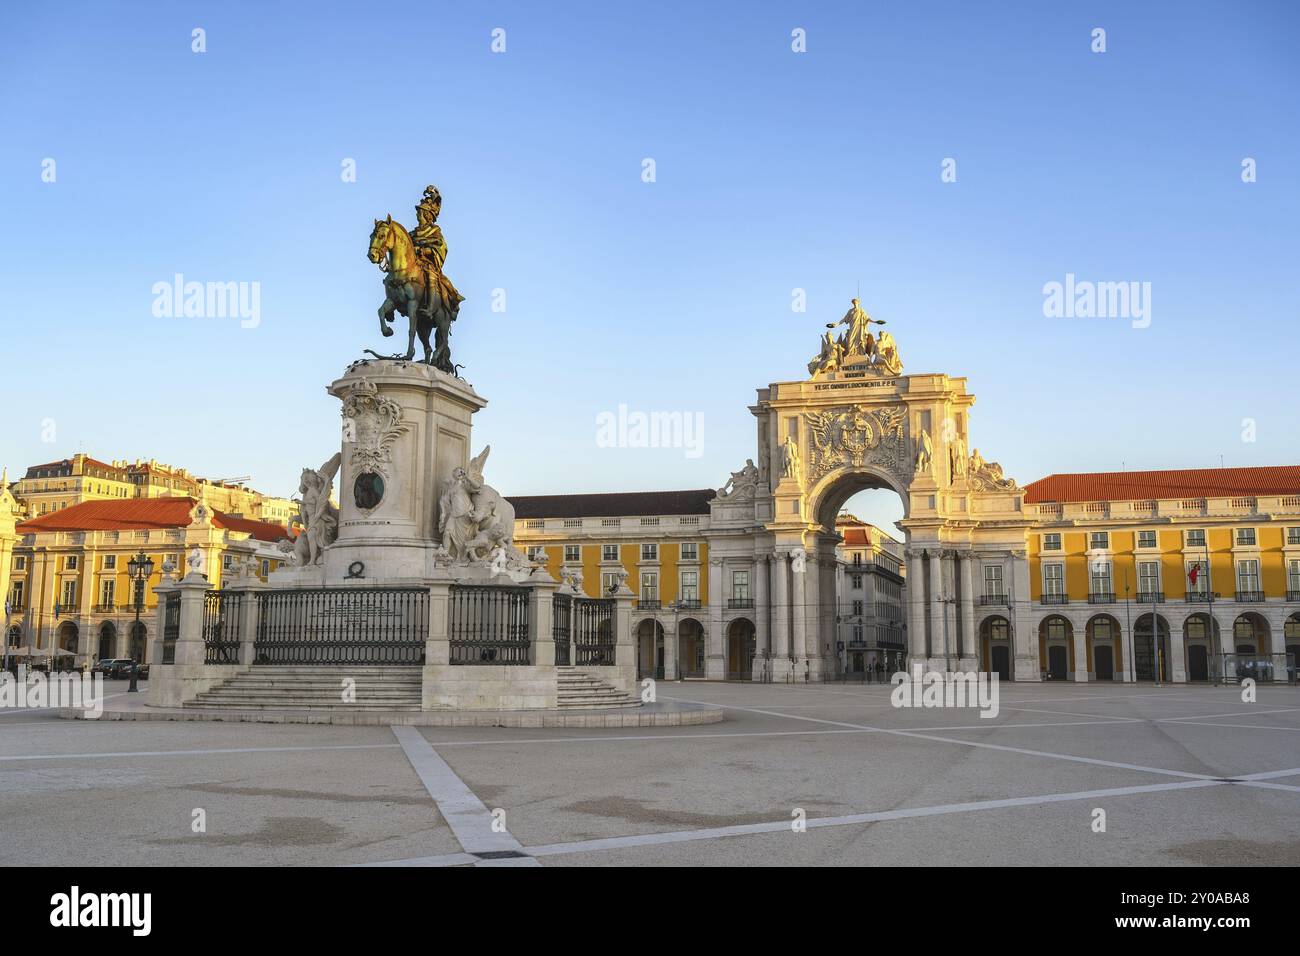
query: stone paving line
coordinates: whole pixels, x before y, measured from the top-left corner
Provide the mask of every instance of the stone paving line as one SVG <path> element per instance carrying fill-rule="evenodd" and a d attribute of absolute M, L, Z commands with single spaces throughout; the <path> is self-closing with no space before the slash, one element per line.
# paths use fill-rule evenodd
<path fill-rule="evenodd" d="M 1183 778 L 1179 782 L 1038 795 L 806 819 L 808 829 L 856 825 L 893 820 L 1041 805 L 1099 798 L 1229 786 L 1240 786 L 1300 793 L 1300 787 L 1268 782 L 1272 779 L 1300 774 L 1298 767 L 1227 778 L 1037 750 L 940 737 L 928 732 L 871 727 L 762 709 L 714 703 L 723 708 L 814 723 L 836 725 L 843 732 L 880 733 L 1049 758 Z M 791 822 L 784 821 L 643 834 L 532 846 L 520 849 L 532 858 L 718 839 L 739 836 L 790 832 Z M 446 855 L 367 864 L 381 866 L 461 866 L 471 860 Z M 1129 718 L 1091 720 L 1083 723 L 1120 723 L 1149 722 Z M 999 724 L 988 727 L 1013 727 L 1026 725 Z M 456 774 L 442 761 L 452 778 Z M 1277 712 L 1290 712 L 1298 708 L 1286 708 Z"/>
<path fill-rule="evenodd" d="M 440 813 L 461 846 L 473 859 L 476 866 L 541 866 L 504 827 L 498 830 L 492 813 L 431 746 L 415 727 L 394 725 L 390 729 L 396 737 L 417 775 L 436 804 Z"/>

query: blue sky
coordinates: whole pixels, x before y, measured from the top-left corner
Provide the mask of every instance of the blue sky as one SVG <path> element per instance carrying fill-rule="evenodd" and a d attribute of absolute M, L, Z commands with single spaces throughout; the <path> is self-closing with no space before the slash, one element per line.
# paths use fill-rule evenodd
<path fill-rule="evenodd" d="M 407 223 L 426 183 L 442 189 L 449 275 L 466 297 L 453 338 L 455 357 L 490 406 L 475 419 L 476 444 L 493 443 L 488 479 L 509 495 L 716 486 L 753 454 L 754 389 L 802 376 L 824 323 L 840 317 L 859 288 L 867 310 L 888 321 L 908 370 L 968 377 L 974 444 L 1022 482 L 1065 471 L 1295 463 L 1300 457 L 1295 383 L 1300 61 L 1294 54 L 1300 16 L 1294 3 L 555 3 L 386 4 L 72 3 L 6 6 L 0 18 L 0 295 L 6 400 L 0 459 L 11 471 L 83 450 L 99 457 L 156 457 L 210 476 L 250 475 L 259 489 L 288 495 L 303 464 L 319 465 L 338 445 L 337 403 L 323 387 L 377 338 L 380 278 L 364 256 L 372 219 L 390 213 Z M 1045 319 L 1042 286 L 1072 273 L 1085 280 L 1151 282 L 1151 327 L 1119 319 Z M 179 272 L 189 280 L 260 283 L 261 322 L 154 317 L 152 287 Z M 703 415 L 703 451 L 597 447 L 596 417 L 619 407 Z M 807 53 L 790 51 L 792 28 L 807 30 Z M 1090 52 L 1092 28 L 1106 29 L 1107 52 Z M 1240 181 L 1244 157 L 1257 160 L 1258 182 Z M 793 288 L 807 290 L 808 312 L 791 312 Z M 192 28 L 206 30 L 207 53 L 191 52 Z M 955 158 L 957 182 L 940 182 L 940 163 Z M 506 53 L 491 53 L 491 30 L 506 30 Z M 490 311 L 494 288 L 506 289 L 506 313 Z M 655 159 L 657 182 L 641 182 L 644 158 Z M 44 159 L 56 160 L 56 182 L 41 182 Z M 357 182 L 339 176 L 346 158 L 356 159 Z"/>

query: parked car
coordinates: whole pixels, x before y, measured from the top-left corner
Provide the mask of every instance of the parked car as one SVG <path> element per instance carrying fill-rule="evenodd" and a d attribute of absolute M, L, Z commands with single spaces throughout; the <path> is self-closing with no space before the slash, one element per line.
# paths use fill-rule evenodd
<path fill-rule="evenodd" d="M 123 658 L 121 659 L 113 659 L 102 662 L 105 666 L 101 671 L 107 679 L 124 679 L 129 678 L 131 669 L 135 661 L 130 658 Z"/>
<path fill-rule="evenodd" d="M 117 662 L 117 659 L 103 658 L 97 661 L 92 667 L 92 673 L 98 673 L 103 674 L 107 678 L 110 674 L 114 666 Z"/>

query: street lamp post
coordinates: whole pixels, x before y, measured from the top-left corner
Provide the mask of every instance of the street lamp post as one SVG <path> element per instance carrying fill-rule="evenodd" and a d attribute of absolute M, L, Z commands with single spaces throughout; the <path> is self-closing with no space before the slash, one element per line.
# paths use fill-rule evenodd
<path fill-rule="evenodd" d="M 154 569 L 154 561 L 142 551 L 128 562 L 128 572 L 133 585 L 133 592 L 135 616 L 135 622 L 132 629 L 131 638 L 132 644 L 140 629 L 140 619 L 144 604 L 145 586 Z M 132 647 L 132 664 L 128 692 L 138 692 L 138 671 L 140 663 Z"/>

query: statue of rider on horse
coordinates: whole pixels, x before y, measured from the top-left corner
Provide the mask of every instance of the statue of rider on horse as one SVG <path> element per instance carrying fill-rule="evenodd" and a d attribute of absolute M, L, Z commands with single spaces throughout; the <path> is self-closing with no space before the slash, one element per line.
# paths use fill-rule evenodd
<path fill-rule="evenodd" d="M 367 257 L 384 272 L 385 301 L 378 310 L 381 332 L 385 337 L 393 335 L 391 324 L 395 312 L 406 315 L 409 322 L 407 353 L 385 356 L 367 349 L 375 357 L 411 361 L 415 354 L 415 340 L 418 335 L 424 350 L 423 362 L 453 375 L 457 374 L 450 353 L 450 332 L 463 298 L 442 271 L 447 254 L 447 245 L 437 221 L 441 209 L 441 197 L 435 186 L 428 186 L 416 209 L 418 225 L 412 234 L 389 215 L 386 220 L 375 220 Z M 434 342 L 429 341 L 430 331 L 435 333 Z"/>

